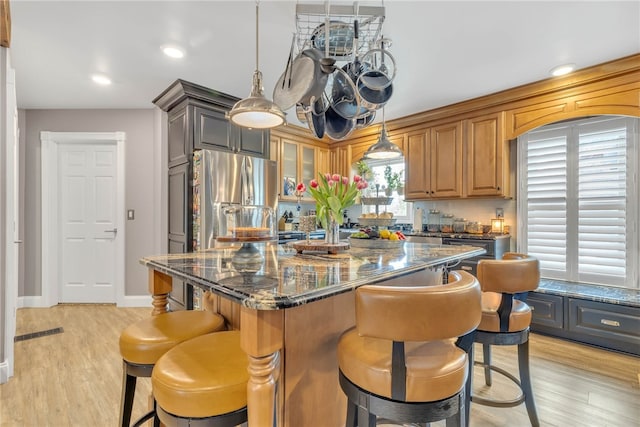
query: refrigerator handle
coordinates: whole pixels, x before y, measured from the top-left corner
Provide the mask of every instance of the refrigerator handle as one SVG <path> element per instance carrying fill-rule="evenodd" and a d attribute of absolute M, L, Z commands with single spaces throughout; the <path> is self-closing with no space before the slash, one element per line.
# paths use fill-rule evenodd
<path fill-rule="evenodd" d="M 241 199 L 243 204 L 248 205 L 253 205 L 255 201 L 255 191 L 253 179 L 253 160 L 248 156 L 244 156 L 242 164 L 241 181 Z"/>

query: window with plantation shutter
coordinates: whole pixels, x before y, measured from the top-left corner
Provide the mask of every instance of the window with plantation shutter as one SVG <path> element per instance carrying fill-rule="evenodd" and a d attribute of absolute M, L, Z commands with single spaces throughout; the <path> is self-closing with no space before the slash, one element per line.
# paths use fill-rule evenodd
<path fill-rule="evenodd" d="M 518 142 L 520 195 L 518 203 L 518 215 L 519 225 L 518 250 L 536 256 L 540 261 L 542 277 L 572 281 L 638 288 L 638 203 L 638 119 L 613 117 L 596 117 L 587 119 L 545 126 L 520 137 Z"/>

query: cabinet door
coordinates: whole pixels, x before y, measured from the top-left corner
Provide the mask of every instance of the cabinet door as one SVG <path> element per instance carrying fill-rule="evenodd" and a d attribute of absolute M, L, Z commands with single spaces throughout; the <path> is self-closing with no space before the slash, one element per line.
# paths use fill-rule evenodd
<path fill-rule="evenodd" d="M 349 176 L 351 169 L 351 151 L 350 146 L 343 146 L 331 150 L 331 161 L 329 173 L 337 173 L 344 176 Z"/>
<path fill-rule="evenodd" d="M 300 145 L 299 148 L 300 163 L 300 168 L 298 176 L 299 177 L 297 182 L 302 182 L 308 187 L 311 180 L 317 177 L 316 170 L 317 172 L 316 159 L 316 151 L 315 147 L 303 145 Z"/>
<path fill-rule="evenodd" d="M 316 167 L 316 172 L 313 178 L 317 178 L 319 173 L 330 173 L 331 169 L 330 168 L 330 153 L 329 149 L 317 148 L 316 151 L 317 156 Z"/>
<path fill-rule="evenodd" d="M 183 252 L 191 251 L 191 211 L 192 197 L 190 185 L 190 172 L 191 162 L 169 168 L 168 181 L 168 234 L 170 245 L 175 248 L 178 243 L 183 245 Z"/>
<path fill-rule="evenodd" d="M 456 122 L 442 125 L 431 128 L 430 150 L 430 196 L 436 198 L 453 198 L 462 196 L 462 122 Z"/>
<path fill-rule="evenodd" d="M 233 150 L 245 154 L 256 157 L 267 158 L 269 157 L 269 130 L 254 130 L 231 125 L 232 144 L 230 144 Z"/>
<path fill-rule="evenodd" d="M 405 162 L 405 200 L 421 200 L 429 197 L 430 175 L 428 166 L 429 162 L 428 156 L 429 150 L 429 133 L 424 131 L 417 134 L 410 134 L 407 139 L 407 144 Z"/>
<path fill-rule="evenodd" d="M 230 125 L 223 112 L 221 111 L 207 109 L 200 107 L 194 107 L 194 142 L 195 148 L 202 149 L 208 149 L 229 151 L 233 151 L 233 145 L 230 136 Z"/>
<path fill-rule="evenodd" d="M 503 112 L 474 118 L 466 121 L 466 180 L 466 196 L 503 196 L 509 193 L 508 182 L 509 178 L 508 167 L 508 142 L 504 141 L 503 118 Z"/>
<path fill-rule="evenodd" d="M 189 161 L 192 150 L 191 142 L 187 124 L 188 117 L 187 112 L 187 108 L 179 108 L 170 112 L 168 116 L 168 166 L 172 167 Z"/>
<path fill-rule="evenodd" d="M 283 139 L 281 142 L 281 148 L 282 152 L 281 159 L 281 181 L 282 187 L 280 193 L 282 197 L 291 199 L 295 198 L 295 188 L 297 184 L 298 174 L 298 144 L 294 142 Z"/>
<path fill-rule="evenodd" d="M 564 321 L 563 296 L 552 295 L 534 292 L 530 292 L 527 298 L 527 304 L 532 308 L 532 324 L 531 328 L 535 331 L 537 326 L 543 326 L 552 328 L 561 329 L 564 327 Z"/>

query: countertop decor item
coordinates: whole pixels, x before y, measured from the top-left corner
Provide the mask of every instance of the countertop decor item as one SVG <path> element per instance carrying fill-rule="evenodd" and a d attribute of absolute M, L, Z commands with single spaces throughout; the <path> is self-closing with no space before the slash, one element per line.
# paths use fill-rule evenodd
<path fill-rule="evenodd" d="M 307 190 L 316 202 L 316 214 L 328 236 L 334 227 L 337 231 L 338 226 L 343 225 L 343 211 L 353 205 L 362 190 L 368 187 L 368 182 L 359 175 L 355 175 L 352 180 L 345 176 L 327 173 L 325 174 L 319 174 L 319 180 L 312 179 Z"/>
<path fill-rule="evenodd" d="M 329 252 L 334 253 L 338 250 L 349 249 L 349 245 L 345 243 L 340 243 L 340 234 L 339 229 L 344 221 L 343 211 L 354 204 L 361 191 L 367 187 L 367 181 L 359 175 L 355 175 L 352 182 L 348 177 L 337 174 L 331 174 L 327 173 L 323 175 L 319 173 L 319 180 L 312 179 L 309 185 L 308 191 L 316 202 L 316 215 L 325 230 L 325 242 L 326 248 Z M 321 245 L 314 243 L 314 249 L 306 247 L 300 250 L 325 250 Z M 301 191 L 306 190 L 305 184 L 300 183 L 296 188 Z"/>
<path fill-rule="evenodd" d="M 262 74 L 259 70 L 259 1 L 256 1 L 256 68 L 254 72 L 251 92 L 249 97 L 241 100 L 236 103 L 228 114 L 229 119 L 235 124 L 242 127 L 257 129 L 264 129 L 276 127 L 285 122 L 285 115 L 278 105 L 267 99 L 263 94 Z"/>

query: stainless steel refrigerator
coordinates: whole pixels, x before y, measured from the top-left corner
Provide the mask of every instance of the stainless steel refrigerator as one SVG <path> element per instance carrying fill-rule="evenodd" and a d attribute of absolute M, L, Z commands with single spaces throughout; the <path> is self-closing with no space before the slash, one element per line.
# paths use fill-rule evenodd
<path fill-rule="evenodd" d="M 216 238 L 219 234 L 219 223 L 221 208 L 231 205 L 260 205 L 272 207 L 277 216 L 278 189 L 277 166 L 275 161 L 239 154 L 219 151 L 205 150 L 194 151 L 193 168 L 193 250 L 202 250 L 216 246 Z"/>

